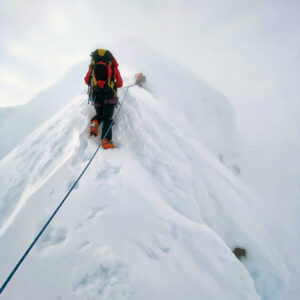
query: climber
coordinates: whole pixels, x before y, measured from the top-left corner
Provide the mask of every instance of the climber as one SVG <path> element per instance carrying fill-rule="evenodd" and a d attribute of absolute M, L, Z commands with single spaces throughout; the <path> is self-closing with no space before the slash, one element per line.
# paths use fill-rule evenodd
<path fill-rule="evenodd" d="M 90 135 L 94 136 L 98 136 L 98 127 L 102 121 L 103 123 L 102 131 L 101 135 L 102 145 L 103 149 L 112 148 L 116 148 L 112 140 L 112 128 L 111 124 L 115 106 L 117 102 L 117 88 L 121 88 L 123 85 L 123 81 L 118 68 L 118 63 L 110 51 L 103 49 L 97 49 L 91 53 L 91 62 L 89 66 L 89 69 L 84 79 L 86 84 L 89 86 L 89 99 L 91 99 L 96 111 L 96 115 L 91 119 Z"/>

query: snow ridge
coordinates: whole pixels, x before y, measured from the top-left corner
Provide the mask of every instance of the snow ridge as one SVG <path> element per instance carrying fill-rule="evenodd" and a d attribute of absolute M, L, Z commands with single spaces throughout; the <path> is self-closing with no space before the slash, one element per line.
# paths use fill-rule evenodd
<path fill-rule="evenodd" d="M 126 61 L 131 67 L 120 72 L 130 74 L 144 69 L 147 77 L 146 89 L 135 87 L 130 89 L 124 106 L 114 126 L 114 140 L 118 148 L 110 151 L 100 149 L 89 168 L 37 244 L 3 294 L 4 299 L 34 298 L 45 299 L 200 299 L 247 299 L 282 300 L 289 290 L 290 276 L 268 230 L 270 219 L 266 208 L 241 183 L 221 161 L 232 167 L 240 139 L 234 121 L 234 112 L 224 97 L 203 83 L 183 68 L 141 47 L 134 52 L 131 43 L 127 48 L 123 44 L 119 62 Z M 10 246 L 0 247 L 0 257 L 5 258 L 1 264 L 0 279 L 4 279 L 49 217 L 69 190 L 97 148 L 100 139 L 88 138 L 88 124 L 95 111 L 80 90 L 77 97 L 63 109 L 54 103 L 52 114 L 57 113 L 32 133 L 34 127 L 24 130 L 28 137 L 0 161 L 0 244 Z M 247 258 L 239 261 L 231 251 L 236 245 L 247 249 Z M 82 78 L 82 71 L 79 67 L 71 77 Z M 73 88 L 73 82 L 66 80 L 69 84 L 64 86 L 67 90 Z M 24 120 L 30 123 L 30 114 L 24 114 Z M 47 99 L 56 98 L 54 89 Z M 134 53 L 134 59 L 130 58 L 130 52 Z"/>
<path fill-rule="evenodd" d="M 288 275 L 280 257 L 273 248 L 272 241 L 268 241 L 261 222 L 262 215 L 257 214 L 257 204 L 233 175 L 190 134 L 188 138 L 179 128 L 192 129 L 177 111 L 142 88 L 135 87 L 130 90 L 128 97 L 114 128 L 117 149 L 112 151 L 101 150 L 58 216 L 43 236 L 37 247 L 7 289 L 7 299 L 18 299 L 24 284 L 28 296 L 42 297 L 47 289 L 47 298 L 78 299 L 159 299 L 169 298 L 178 299 L 220 298 L 225 299 L 259 299 L 258 292 L 263 299 L 282 299 L 288 287 Z M 19 180 L 7 179 L 7 186 L 14 183 L 14 190 L 18 186 L 20 195 L 26 191 L 21 208 L 9 224 L 2 228 L 1 244 L 11 243 L 13 251 L 1 248 L 0 255 L 8 258 L 1 270 L 2 279 L 25 247 L 26 241 L 31 239 L 57 204 L 57 200 L 68 190 L 97 146 L 97 140 L 87 139 L 87 124 L 94 111 L 80 95 L 68 106 L 26 139 L 25 143 L 16 149 L 1 162 L 0 168 L 7 168 L 14 163 L 14 169 L 19 170 Z M 246 264 L 249 274 L 232 253 L 230 247 L 239 243 L 247 247 L 250 255 Z M 8 219 L 18 203 L 10 201 L 11 207 L 5 206 L 0 220 Z M 12 242 L 11 237 L 17 233 L 22 237 L 22 241 Z M 2 205 L 12 189 L 7 189 L 1 200 Z M 35 284 L 26 274 L 34 272 Z M 47 274 L 47 281 L 43 280 L 45 270 Z M 27 180 L 24 186 L 17 183 Z M 32 209 L 39 213 L 32 216 Z M 181 121 L 174 125 L 173 119 Z M 255 290 L 249 272 L 255 283 Z M 27 223 L 26 229 L 21 225 Z"/>

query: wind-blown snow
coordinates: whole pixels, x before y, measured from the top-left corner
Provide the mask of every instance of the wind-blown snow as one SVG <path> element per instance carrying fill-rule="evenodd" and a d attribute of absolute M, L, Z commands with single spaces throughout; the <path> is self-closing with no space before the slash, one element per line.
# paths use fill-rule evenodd
<path fill-rule="evenodd" d="M 84 62 L 71 68 L 64 77 L 64 78 L 45 91 L 41 92 L 34 97 L 32 101 L 24 105 L 12 107 L 0 107 L 0 137 L 1 141 L 0 154 L 0 159 L 2 158 L 23 141 L 30 133 L 41 125 L 69 103 L 77 95 L 84 89 L 84 83 L 82 79 L 83 75 L 77 76 L 84 73 L 86 66 Z"/>
<path fill-rule="evenodd" d="M 47 122 L 27 138 L 25 142 L 0 161 L 0 178 L 2 185 L 0 196 L 1 201 L 0 204 L 0 234 L 8 227 L 30 196 L 46 183 L 49 178 L 55 173 L 64 162 L 68 160 L 73 153 L 78 141 L 78 134 L 81 129 L 81 123 L 87 122 L 85 117 L 78 112 L 76 113 L 67 106 L 50 121 L 51 125 Z M 44 128 L 47 128 L 45 133 Z"/>
<path fill-rule="evenodd" d="M 3 293 L 3 299 L 190 299 L 284 299 L 290 284 L 290 277 L 285 265 L 269 233 L 268 227 L 271 219 L 266 209 L 217 158 L 218 153 L 233 154 L 230 144 L 238 145 L 238 136 L 231 121 L 233 114 L 229 105 L 219 94 L 207 89 L 200 81 L 176 86 L 181 74 L 186 78 L 192 78 L 178 67 L 171 84 L 165 84 L 167 90 L 174 88 L 171 99 L 159 89 L 160 78 L 153 80 L 156 68 L 149 67 L 148 91 L 137 86 L 130 89 L 125 103 L 114 127 L 114 140 L 118 148 L 113 150 L 100 150 L 87 172 Z M 88 138 L 88 122 L 94 112 L 92 107 L 87 105 L 86 97 L 80 94 L 68 105 L 31 134 L 18 146 L 0 161 L 0 227 L 0 255 L 1 259 L 0 280 L 4 281 L 14 265 L 78 176 L 97 147 L 99 139 Z M 187 110 L 180 102 L 185 92 L 189 95 L 187 103 L 191 105 L 199 99 L 201 122 L 197 119 L 195 111 Z M 241 262 L 230 251 L 237 246 L 245 247 L 249 256 Z M 210 126 L 210 136 L 205 136 L 203 125 Z M 224 132 L 228 139 L 219 140 Z M 164 69 L 168 70 L 168 63 L 164 62 Z"/>

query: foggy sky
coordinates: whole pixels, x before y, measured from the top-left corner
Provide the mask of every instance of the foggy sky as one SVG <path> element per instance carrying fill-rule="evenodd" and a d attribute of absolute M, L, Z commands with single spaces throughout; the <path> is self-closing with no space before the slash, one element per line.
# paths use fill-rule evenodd
<path fill-rule="evenodd" d="M 280 83 L 282 90 L 294 88 L 299 80 L 299 31 L 300 26 L 299 15 L 299 1 L 136 1 L 73 1 L 1 0 L 0 8 L 0 106 L 13 105 L 26 102 L 38 92 L 61 78 L 69 66 L 85 59 L 96 44 L 117 41 L 122 38 L 131 37 L 138 37 L 157 50 L 186 65 L 205 80 L 236 102 L 247 91 L 249 98 L 264 97 L 271 97 L 274 92 L 279 92 L 276 86 Z M 189 56 L 192 61 L 186 61 Z"/>

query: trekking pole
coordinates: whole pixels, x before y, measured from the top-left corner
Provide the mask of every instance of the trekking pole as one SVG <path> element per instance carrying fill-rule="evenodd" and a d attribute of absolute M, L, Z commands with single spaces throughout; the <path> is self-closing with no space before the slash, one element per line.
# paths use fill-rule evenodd
<path fill-rule="evenodd" d="M 88 105 L 90 102 L 90 86 L 88 86 L 88 92 L 87 90 L 88 100 Z"/>

